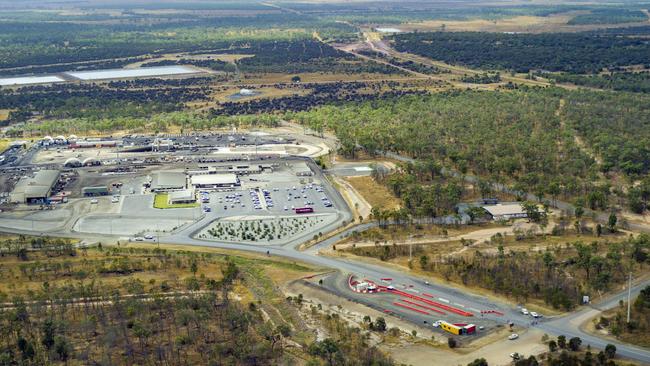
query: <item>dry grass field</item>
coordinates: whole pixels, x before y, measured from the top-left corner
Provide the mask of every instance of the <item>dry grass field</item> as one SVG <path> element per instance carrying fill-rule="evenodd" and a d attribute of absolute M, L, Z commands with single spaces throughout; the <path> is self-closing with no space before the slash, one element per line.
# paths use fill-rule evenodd
<path fill-rule="evenodd" d="M 384 186 L 376 182 L 372 177 L 366 176 L 360 177 L 350 177 L 346 179 L 360 195 L 361 194 L 366 201 L 373 207 L 379 208 L 383 210 L 391 210 L 401 207 L 401 201 L 396 197 Z"/>
<path fill-rule="evenodd" d="M 10 111 L 11 110 L 5 109 L 0 109 L 0 121 L 4 121 L 8 119 Z"/>
<path fill-rule="evenodd" d="M 328 83 L 342 81 L 350 82 L 357 81 L 375 81 L 386 80 L 405 81 L 416 80 L 416 78 L 406 75 L 390 75 L 370 73 L 344 74 L 319 72 L 321 73 L 306 73 L 290 74 L 276 73 L 254 74 L 246 74 L 241 84 L 249 85 L 283 83 L 290 83 L 293 76 L 299 76 L 302 83 Z"/>
<path fill-rule="evenodd" d="M 235 87 L 231 87 L 224 90 L 220 90 L 212 94 L 212 98 L 216 101 L 221 103 L 228 102 L 241 102 L 269 98 L 275 98 L 296 95 L 304 95 L 309 93 L 301 89 L 283 88 L 283 89 L 272 87 L 264 87 L 255 89 L 259 94 L 251 96 L 247 96 L 236 100 L 230 98 L 232 95 L 237 94 L 240 90 L 240 88 Z"/>
<path fill-rule="evenodd" d="M 261 276 L 277 284 L 296 279 L 316 272 L 314 270 L 280 258 L 270 258 L 245 253 L 198 247 L 175 245 L 161 245 L 162 251 L 156 251 L 157 246 L 153 244 L 131 243 L 116 247 L 108 246 L 77 250 L 72 254 L 57 254 L 41 252 L 29 252 L 22 258 L 12 255 L 0 256 L 0 295 L 12 296 L 29 296 L 30 292 L 38 292 L 46 281 L 50 287 L 62 288 L 74 284 L 97 282 L 109 288 L 119 289 L 130 283 L 141 283 L 145 292 L 159 292 L 163 283 L 168 287 L 168 291 L 184 291 L 186 280 L 194 276 L 192 272 L 192 262 L 198 263 L 196 277 L 218 280 L 222 277 L 222 270 L 226 264 L 226 258 L 233 260 L 245 271 L 254 277 Z M 243 299 L 253 299 L 249 288 L 242 286 L 235 289 L 237 295 Z M 15 237 L 3 236 L 2 240 L 16 239 Z"/>
<path fill-rule="evenodd" d="M 572 32 L 576 32 L 587 31 L 596 29 L 620 27 L 620 24 L 608 24 L 572 25 L 568 25 L 567 22 L 577 15 L 585 12 L 573 11 L 543 17 L 539 16 L 518 16 L 510 18 L 490 20 L 486 19 L 479 19 L 452 21 L 448 20 L 434 20 L 409 23 L 398 26 L 398 29 L 405 31 L 418 31 L 422 32 L 431 31 L 461 31 L 484 32 L 514 32 L 537 33 Z M 624 26 L 647 25 L 649 22 L 639 22 L 637 23 L 628 23 Z"/>

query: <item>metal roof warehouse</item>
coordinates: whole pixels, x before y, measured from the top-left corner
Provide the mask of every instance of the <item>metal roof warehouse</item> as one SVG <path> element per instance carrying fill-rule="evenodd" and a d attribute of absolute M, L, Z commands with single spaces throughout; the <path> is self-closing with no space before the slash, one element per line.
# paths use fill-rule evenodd
<path fill-rule="evenodd" d="M 517 218 L 526 218 L 527 214 L 520 203 L 514 203 L 510 204 L 506 204 L 488 205 L 481 207 L 484 209 L 492 216 L 494 220 L 507 220 Z"/>
<path fill-rule="evenodd" d="M 154 192 L 160 191 L 179 190 L 186 188 L 186 176 L 184 172 L 174 172 L 165 171 L 161 172 L 158 172 L 153 175 L 151 185 L 151 191 Z"/>
<path fill-rule="evenodd" d="M 230 174 L 209 174 L 195 175 L 191 177 L 191 185 L 197 188 L 217 188 L 232 187 L 239 186 L 240 182 L 236 174 L 228 173 Z"/>
<path fill-rule="evenodd" d="M 52 189 L 58 181 L 60 174 L 59 170 L 42 170 L 35 173 L 33 177 L 24 178 L 19 181 L 12 192 L 10 198 L 11 202 L 20 203 L 44 203 L 51 193 Z"/>

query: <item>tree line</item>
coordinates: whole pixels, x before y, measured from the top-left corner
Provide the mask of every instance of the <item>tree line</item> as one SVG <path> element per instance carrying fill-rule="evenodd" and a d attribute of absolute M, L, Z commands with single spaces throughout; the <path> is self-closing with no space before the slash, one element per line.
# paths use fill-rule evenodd
<path fill-rule="evenodd" d="M 635 37 L 622 37 L 605 34 L 585 33 L 548 33 L 538 34 L 526 33 L 520 34 L 465 32 L 419 32 L 398 34 L 391 37 L 396 49 L 401 52 L 407 52 L 454 64 L 459 64 L 477 68 L 490 69 L 511 70 L 517 72 L 528 72 L 532 70 L 562 71 L 572 73 L 596 73 L 606 68 L 642 64 L 646 64 L 650 54 L 650 46 L 644 39 Z"/>

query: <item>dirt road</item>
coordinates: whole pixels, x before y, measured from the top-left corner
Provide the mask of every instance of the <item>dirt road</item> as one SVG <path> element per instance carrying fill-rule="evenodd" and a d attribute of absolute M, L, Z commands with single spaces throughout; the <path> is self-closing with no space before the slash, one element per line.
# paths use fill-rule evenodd
<path fill-rule="evenodd" d="M 407 238 L 402 240 L 394 241 L 394 245 L 404 245 L 427 244 L 440 243 L 453 241 L 468 240 L 477 243 L 488 241 L 495 235 L 499 233 L 503 235 L 513 235 L 515 230 L 526 230 L 532 227 L 534 224 L 522 222 L 517 222 L 513 225 L 508 227 L 501 227 L 477 230 L 462 235 L 442 237 L 444 236 L 417 238 Z M 342 244 L 337 244 L 337 249 L 344 249 L 352 247 L 373 247 L 377 245 L 374 241 L 361 241 Z M 450 253 L 450 255 L 455 254 L 459 254 L 457 253 Z"/>

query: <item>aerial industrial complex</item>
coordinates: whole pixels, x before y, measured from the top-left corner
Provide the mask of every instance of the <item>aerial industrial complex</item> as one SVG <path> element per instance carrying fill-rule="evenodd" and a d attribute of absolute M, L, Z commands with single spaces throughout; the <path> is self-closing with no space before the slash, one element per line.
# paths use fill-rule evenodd
<path fill-rule="evenodd" d="M 252 136 L 232 133 L 227 135 L 213 134 L 156 137 L 144 136 L 127 136 L 120 139 L 81 139 L 76 136 L 46 136 L 37 141 L 28 149 L 11 150 L 5 154 L 12 156 L 4 166 L 5 173 L 4 188 L 8 198 L 0 218 L 0 226 L 57 232 L 63 235 L 77 233 L 111 235 L 123 240 L 132 240 L 173 235 L 185 227 L 191 226 L 207 240 L 218 240 L 217 236 L 204 234 L 204 229 L 230 217 L 245 217 L 263 220 L 277 220 L 294 215 L 319 217 L 309 224 L 310 230 L 288 230 L 282 237 L 286 239 L 296 235 L 305 237 L 325 231 L 347 212 L 347 206 L 307 154 L 311 148 L 295 144 L 290 137 L 264 135 Z M 41 210 L 57 210 L 61 220 L 40 222 Z M 158 150 L 163 139 L 167 147 L 163 153 Z M 305 208 L 309 208 L 310 215 L 304 215 Z"/>
<path fill-rule="evenodd" d="M 21 234 L 80 238 L 85 243 L 105 241 L 195 245 L 250 251 L 280 256 L 340 270 L 321 278 L 322 289 L 441 334 L 463 337 L 479 337 L 504 327 L 529 327 L 533 318 L 508 304 L 463 292 L 445 285 L 431 283 L 386 267 L 360 263 L 319 255 L 321 249 L 329 247 L 356 231 L 373 227 L 373 222 L 347 227 L 354 219 L 352 206 L 333 185 L 330 174 L 369 175 L 373 170 L 366 165 L 337 167 L 326 173 L 312 158 L 327 155 L 331 147 L 315 138 L 303 140 L 302 136 L 262 133 L 213 133 L 157 136 L 135 135 L 106 138 L 80 138 L 76 136 L 46 136 L 33 142 L 12 145 L 3 154 L 0 166 L 2 173 L 0 231 Z M 495 221 L 525 217 L 526 213 L 519 204 L 491 202 L 476 203 Z M 552 332 L 556 321 L 550 321 L 539 326 Z"/>
<path fill-rule="evenodd" d="M 481 304 L 470 306 L 474 299 L 467 303 L 467 312 L 455 304 L 443 305 L 441 301 L 423 297 L 392 286 L 383 273 L 364 272 L 371 284 L 383 279 L 380 291 L 362 293 L 349 283 L 350 277 L 359 273 L 359 268 L 350 264 L 330 263 L 331 259 L 316 256 L 318 245 L 304 252 L 296 250 L 298 246 L 343 228 L 354 219 L 349 205 L 312 158 L 327 153 L 327 147 L 314 142 L 300 141 L 300 136 L 257 133 L 233 133 L 210 133 L 185 135 L 147 136 L 130 135 L 119 138 L 80 138 L 76 136 L 45 136 L 29 146 L 9 150 L 5 154 L 3 189 L 6 193 L 0 220 L 0 229 L 18 233 L 82 238 L 87 241 L 112 239 L 117 241 L 192 244 L 258 251 L 312 261 L 327 267 L 341 268 L 342 273 L 325 278 L 324 287 L 369 306 L 380 306 L 415 323 L 429 322 L 443 332 L 471 319 L 481 330 L 472 329 L 469 335 L 495 329 L 499 321 L 481 313 L 486 307 Z M 370 174 L 371 168 L 363 166 L 348 170 L 350 174 Z"/>

